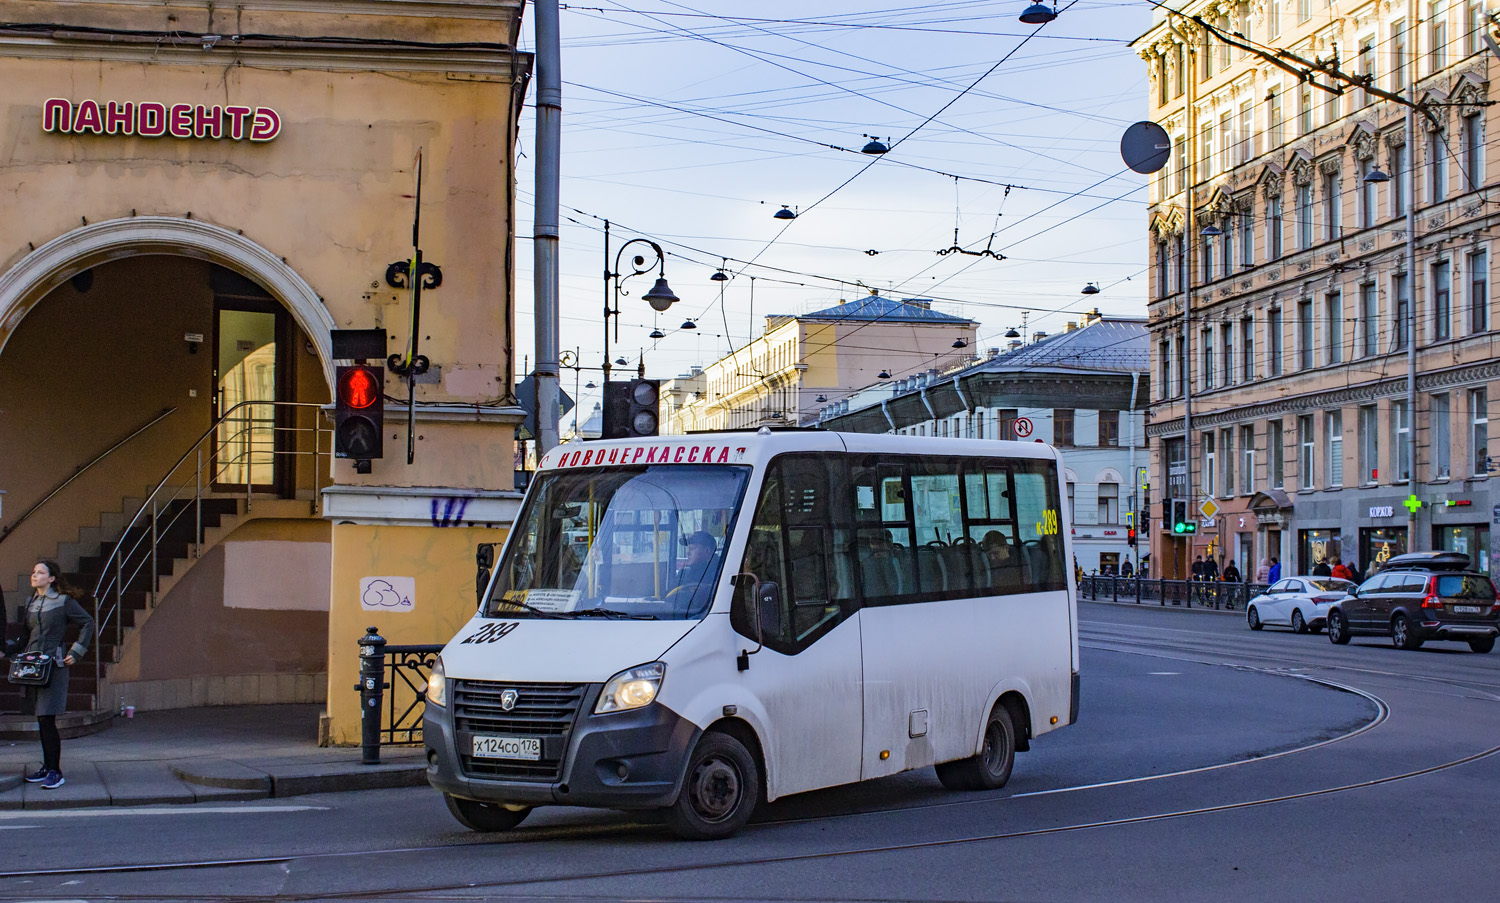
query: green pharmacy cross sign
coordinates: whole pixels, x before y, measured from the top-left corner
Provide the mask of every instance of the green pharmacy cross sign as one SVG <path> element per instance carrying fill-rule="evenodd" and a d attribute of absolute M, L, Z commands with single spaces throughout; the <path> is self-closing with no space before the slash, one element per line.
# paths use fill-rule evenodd
<path fill-rule="evenodd" d="M 1423 504 L 1413 493 L 1403 504 L 1409 511 L 1412 516 L 1415 516 Z"/>

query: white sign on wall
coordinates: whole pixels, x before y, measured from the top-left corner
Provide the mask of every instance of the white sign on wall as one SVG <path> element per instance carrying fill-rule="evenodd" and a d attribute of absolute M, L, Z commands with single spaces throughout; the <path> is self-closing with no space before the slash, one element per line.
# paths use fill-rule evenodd
<path fill-rule="evenodd" d="M 409 612 L 414 610 L 415 582 L 414 577 L 391 576 L 363 577 L 360 582 L 360 601 L 362 610 L 367 611 L 394 612 Z"/>
<path fill-rule="evenodd" d="M 1371 506 L 1367 515 L 1371 518 L 1381 518 L 1393 516 L 1394 506 Z"/>

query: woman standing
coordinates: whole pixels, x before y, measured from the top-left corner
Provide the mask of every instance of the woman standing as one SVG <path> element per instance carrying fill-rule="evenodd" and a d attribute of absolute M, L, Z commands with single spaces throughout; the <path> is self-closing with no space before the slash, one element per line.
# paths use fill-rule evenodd
<path fill-rule="evenodd" d="M 40 783 L 43 789 L 56 789 L 65 783 L 60 768 L 60 737 L 55 721 L 66 709 L 70 667 L 85 655 L 95 629 L 94 620 L 60 582 L 61 571 L 55 561 L 42 560 L 34 566 L 30 579 L 33 592 L 21 615 L 23 631 L 21 638 L 6 644 L 5 653 L 28 652 L 44 652 L 52 655 L 58 660 L 46 687 L 25 686 L 24 713 L 36 715 L 43 754 L 42 768 L 26 777 L 27 782 Z M 62 648 L 69 623 L 79 627 L 79 637 L 66 652 Z"/>

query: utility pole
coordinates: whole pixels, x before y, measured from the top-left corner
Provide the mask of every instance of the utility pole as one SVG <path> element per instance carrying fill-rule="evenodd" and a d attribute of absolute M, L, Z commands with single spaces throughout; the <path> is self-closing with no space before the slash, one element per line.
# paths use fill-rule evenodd
<path fill-rule="evenodd" d="M 1415 498 L 1417 486 L 1417 402 L 1416 385 L 1417 363 L 1416 309 L 1417 304 L 1416 223 L 1415 207 L 1417 201 L 1415 167 L 1417 146 L 1415 105 L 1407 104 L 1405 112 L 1406 148 L 1406 255 L 1408 307 L 1405 326 L 1407 342 L 1407 384 L 1408 454 L 1409 462 L 1408 485 L 1411 491 L 1410 497 Z M 1415 37 L 1412 24 L 1416 14 L 1415 0 L 1411 0 L 1406 26 L 1406 37 L 1409 59 L 1403 67 L 1407 77 L 1414 86 L 1416 70 Z M 1418 551 L 1423 543 L 1419 544 L 1419 510 L 1408 506 L 1409 515 L 1408 536 L 1408 551 Z"/>
<path fill-rule="evenodd" d="M 536 41 L 537 115 L 534 233 L 534 283 L 535 341 L 537 358 L 535 406 L 538 460 L 558 444 L 560 411 L 559 362 L 559 242 L 561 93 L 560 62 L 560 16 L 558 0 L 534 0 Z"/>

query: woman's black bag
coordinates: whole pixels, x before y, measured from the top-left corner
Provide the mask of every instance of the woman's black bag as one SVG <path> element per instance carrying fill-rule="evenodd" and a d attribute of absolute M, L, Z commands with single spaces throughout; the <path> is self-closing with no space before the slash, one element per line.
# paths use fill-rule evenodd
<path fill-rule="evenodd" d="M 26 686 L 45 687 L 49 685 L 52 678 L 55 661 L 54 657 L 46 653 L 38 652 L 28 652 L 12 657 L 8 675 L 9 683 Z"/>

